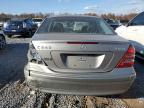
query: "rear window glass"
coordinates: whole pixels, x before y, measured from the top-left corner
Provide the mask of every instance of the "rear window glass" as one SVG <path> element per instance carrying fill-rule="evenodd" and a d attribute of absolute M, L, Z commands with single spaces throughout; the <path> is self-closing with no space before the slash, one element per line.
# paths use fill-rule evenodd
<path fill-rule="evenodd" d="M 10 21 L 6 24 L 11 25 L 22 25 L 23 24 L 22 21 Z"/>
<path fill-rule="evenodd" d="M 135 17 L 130 23 L 131 26 L 140 25 L 144 25 L 144 12 L 142 12 L 142 13 Z"/>
<path fill-rule="evenodd" d="M 33 19 L 34 22 L 41 22 L 43 20 L 41 19 Z"/>
<path fill-rule="evenodd" d="M 80 17 L 65 17 L 67 18 L 63 17 L 56 17 L 52 18 L 46 19 L 45 20 L 37 32 L 38 33 L 86 33 L 103 34 L 114 34 L 114 32 L 110 28 L 102 19 L 98 18 L 82 17 L 78 18 Z"/>

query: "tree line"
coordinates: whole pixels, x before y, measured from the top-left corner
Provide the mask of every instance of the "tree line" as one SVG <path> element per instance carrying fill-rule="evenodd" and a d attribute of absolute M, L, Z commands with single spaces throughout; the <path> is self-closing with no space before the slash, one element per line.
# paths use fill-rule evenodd
<path fill-rule="evenodd" d="M 29 13 L 17 14 L 12 14 L 0 13 L 0 21 L 5 21 L 9 19 L 16 18 L 45 18 L 47 16 L 54 15 L 54 13 L 49 13 L 45 14 L 41 13 L 33 13 L 27 14 Z M 132 13 L 124 15 L 117 15 L 112 13 L 104 14 L 99 15 L 95 13 L 85 13 L 85 15 L 95 16 L 99 16 L 103 18 L 116 19 L 121 20 L 125 20 L 129 21 L 130 20 L 138 14 L 136 13 Z M 63 15 L 67 15 L 70 13 L 63 13 Z"/>
<path fill-rule="evenodd" d="M 100 17 L 105 18 L 119 20 L 127 20 L 128 21 L 135 17 L 138 13 L 132 13 L 126 14 L 122 15 L 124 14 L 117 15 L 112 13 L 107 13 L 109 14 L 101 14 Z M 86 13 L 85 15 L 98 16 L 100 16 L 95 13 Z"/>
<path fill-rule="evenodd" d="M 30 13 L 16 14 L 12 14 L 0 13 L 0 21 L 6 21 L 10 19 L 17 18 L 46 18 L 44 17 L 49 16 L 53 14 L 53 13 L 44 14 L 42 13 Z"/>

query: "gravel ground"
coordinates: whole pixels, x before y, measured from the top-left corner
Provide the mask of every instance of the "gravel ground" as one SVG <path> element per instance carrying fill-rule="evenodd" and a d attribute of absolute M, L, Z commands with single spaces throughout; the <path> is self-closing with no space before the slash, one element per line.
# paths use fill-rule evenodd
<path fill-rule="evenodd" d="M 138 60 L 135 64 L 135 69 L 137 73 L 137 78 L 135 82 L 129 91 L 121 95 L 115 96 L 105 96 L 101 97 L 93 96 L 83 96 L 63 95 L 57 94 L 43 93 L 36 91 L 31 90 L 26 84 L 24 80 L 24 76 L 23 71 L 24 67 L 27 62 L 27 58 L 28 44 L 31 40 L 28 38 L 14 38 L 10 39 L 6 39 L 8 44 L 4 49 L 0 51 L 0 108 L 144 108 L 144 64 L 142 64 L 142 61 Z"/>

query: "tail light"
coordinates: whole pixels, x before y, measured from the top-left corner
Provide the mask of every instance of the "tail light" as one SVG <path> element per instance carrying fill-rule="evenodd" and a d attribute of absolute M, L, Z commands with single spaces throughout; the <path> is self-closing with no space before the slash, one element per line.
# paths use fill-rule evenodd
<path fill-rule="evenodd" d="M 29 53 L 28 54 L 29 56 L 28 57 L 30 62 L 41 64 L 44 64 L 43 60 L 41 58 L 37 52 L 35 48 L 31 42 L 29 48 Z"/>
<path fill-rule="evenodd" d="M 135 48 L 131 45 L 130 45 L 127 51 L 117 65 L 116 68 L 123 68 L 132 67 L 134 65 L 135 53 Z"/>
<path fill-rule="evenodd" d="M 8 24 L 8 22 L 6 22 L 3 24 L 3 28 L 7 28 Z"/>
<path fill-rule="evenodd" d="M 25 22 L 23 22 L 23 28 L 26 28 L 27 26 Z"/>

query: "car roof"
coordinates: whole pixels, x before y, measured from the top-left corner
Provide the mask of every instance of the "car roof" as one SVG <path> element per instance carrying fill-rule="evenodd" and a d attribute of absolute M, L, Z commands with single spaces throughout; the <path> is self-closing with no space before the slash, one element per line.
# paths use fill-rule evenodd
<path fill-rule="evenodd" d="M 24 19 L 15 18 L 8 21 L 20 21 L 31 20 L 27 18 L 25 19 Z"/>
<path fill-rule="evenodd" d="M 34 19 L 44 19 L 42 18 L 31 18 Z"/>
<path fill-rule="evenodd" d="M 55 15 L 53 16 L 49 16 L 46 18 L 66 18 L 70 17 L 75 18 L 101 18 L 97 16 L 82 15 Z"/>

